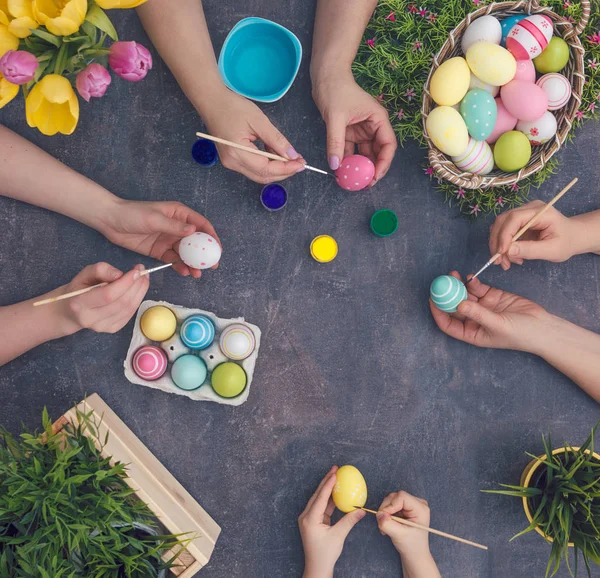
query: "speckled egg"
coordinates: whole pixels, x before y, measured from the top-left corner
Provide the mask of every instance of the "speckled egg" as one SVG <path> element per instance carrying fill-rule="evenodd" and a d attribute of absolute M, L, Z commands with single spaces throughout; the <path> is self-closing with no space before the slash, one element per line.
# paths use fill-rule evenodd
<path fill-rule="evenodd" d="M 531 83 L 535 83 L 536 79 L 536 71 L 532 61 L 530 60 L 518 60 L 515 66 L 517 66 L 515 75 L 514 80 L 522 80 Z"/>
<path fill-rule="evenodd" d="M 461 104 L 461 114 L 467 126 L 468 131 L 471 137 L 482 142 L 489 137 L 493 130 L 496 122 L 497 114 L 497 108 L 496 103 L 492 95 L 486 91 L 480 89 L 476 89 L 468 92 Z"/>
<path fill-rule="evenodd" d="M 548 99 L 544 90 L 535 84 L 519 80 L 514 80 L 501 88 L 501 99 L 508 112 L 519 120 L 532 121 L 541 117 L 548 108 Z"/>
<path fill-rule="evenodd" d="M 163 350 L 155 346 L 144 346 L 137 350 L 132 359 L 132 364 L 134 372 L 141 378 L 145 380 L 152 381 L 160 378 L 165 372 L 167 368 L 167 356 Z"/>
<path fill-rule="evenodd" d="M 527 165 L 531 157 L 531 144 L 528 138 L 522 132 L 516 131 L 511 131 L 502 135 L 495 144 L 494 151 L 494 158 L 497 166 L 504 172 L 511 173 L 518 171 Z"/>
<path fill-rule="evenodd" d="M 548 16 L 541 14 L 534 14 L 523 19 L 516 23 L 510 31 L 506 40 L 506 47 L 517 60 L 521 60 L 532 59 L 538 56 L 544 51 L 553 35 L 553 22 Z"/>
<path fill-rule="evenodd" d="M 541 55 L 538 56 L 533 60 L 536 70 L 541 74 L 560 72 L 565 67 L 569 60 L 570 56 L 570 48 L 566 41 L 559 37 L 554 36 L 550 41 L 548 45 Z"/>
<path fill-rule="evenodd" d="M 367 486 L 364 478 L 360 471 L 354 466 L 350 465 L 344 465 L 337 470 L 336 475 L 336 482 L 332 494 L 332 498 L 335 505 L 339 510 L 345 513 L 353 511 L 357 508 L 365 507 L 368 495 Z"/>
<path fill-rule="evenodd" d="M 152 341 L 161 342 L 171 338 L 175 332 L 177 321 L 175 315 L 171 310 L 164 306 L 153 306 L 146 310 L 143 314 L 140 321 L 140 329 L 145 336 Z"/>
<path fill-rule="evenodd" d="M 551 73 L 543 76 L 537 81 L 537 85 L 545 92 L 548 100 L 548 110 L 558 110 L 564 107 L 569 102 L 572 93 L 572 89 L 570 84 L 566 77 L 561 74 L 555 73 Z"/>
<path fill-rule="evenodd" d="M 464 283 L 452 276 L 446 275 L 435 278 L 430 287 L 430 297 L 435 306 L 442 311 L 449 313 L 456 312 L 459 304 L 468 299 L 468 294 Z"/>
<path fill-rule="evenodd" d="M 171 377 L 176 386 L 183 390 L 190 391 L 197 389 L 203 384 L 206 379 L 207 373 L 206 365 L 202 359 L 192 354 L 188 354 L 180 357 L 174 362 L 171 368 Z"/>
<path fill-rule="evenodd" d="M 242 360 L 250 356 L 256 347 L 256 342 L 255 337 L 250 328 L 245 325 L 240 323 L 236 323 L 228 326 L 224 329 L 220 337 L 219 344 L 221 351 L 229 358 L 235 360 Z"/>
<path fill-rule="evenodd" d="M 502 36 L 502 30 L 501 25 L 498 19 L 491 15 L 487 15 L 476 19 L 469 25 L 463 35 L 461 43 L 463 53 L 466 53 L 470 47 L 478 42 L 484 41 L 496 44 L 500 44 Z"/>
<path fill-rule="evenodd" d="M 179 248 L 179 254 L 184 263 L 190 267 L 197 269 L 207 269 L 212 267 L 218 263 L 221 257 L 222 252 L 221 247 L 216 239 L 206 233 L 201 232 L 197 232 L 181 240 Z"/>
<path fill-rule="evenodd" d="M 527 136 L 532 146 L 538 146 L 544 144 L 554 137 L 557 131 L 557 121 L 554 115 L 550 111 L 546 111 L 542 117 L 534 121 L 519 121 L 516 127 L 518 131 L 522 132 Z"/>
<path fill-rule="evenodd" d="M 452 160 L 457 167 L 463 171 L 475 174 L 485 175 L 490 173 L 493 169 L 494 165 L 494 160 L 491 148 L 485 141 L 480 141 L 470 138 L 467 149 L 463 155 L 452 157 Z"/>
<path fill-rule="evenodd" d="M 514 77 L 516 70 L 516 60 L 507 50 L 496 44 L 488 42 L 480 42 L 471 46 L 467 52 L 466 57 L 469 66 L 471 70 L 479 79 L 488 84 L 495 86 L 501 86 L 511 81 Z"/>
<path fill-rule="evenodd" d="M 501 43 L 502 47 L 506 47 L 506 40 L 510 32 L 515 25 L 516 24 L 527 17 L 527 14 L 520 15 L 511 16 L 501 21 L 502 34 Z"/>
<path fill-rule="evenodd" d="M 191 352 L 190 348 L 185 345 L 182 341 L 180 337 L 179 333 L 175 333 L 170 339 L 162 342 L 160 346 L 167 355 L 168 359 L 171 363 L 181 356 L 187 354 Z"/>
<path fill-rule="evenodd" d="M 471 72 L 470 75 L 470 79 L 469 90 L 477 89 L 481 89 L 486 91 L 490 93 L 494 98 L 498 95 L 500 88 L 499 86 L 493 86 L 482 81 L 478 78 Z"/>
<path fill-rule="evenodd" d="M 196 350 L 205 349 L 211 345 L 215 336 L 215 326 L 211 319 L 204 315 L 192 315 L 185 320 L 181 327 L 180 332 L 181 339 L 186 346 Z"/>
<path fill-rule="evenodd" d="M 509 113 L 499 97 L 495 99 L 497 110 L 497 117 L 494 129 L 491 134 L 486 140 L 487 144 L 492 144 L 496 142 L 499 137 L 503 134 L 514 129 L 518 121 L 518 119 Z"/>
<path fill-rule="evenodd" d="M 215 392 L 220 396 L 226 398 L 233 398 L 239 396 L 244 390 L 247 384 L 247 377 L 245 372 L 241 366 L 232 362 L 226 362 L 217 366 L 214 370 L 211 376 L 211 384 Z"/>
<path fill-rule="evenodd" d="M 426 126 L 428 134 L 436 147 L 445 154 L 453 156 L 462 154 L 466 149 L 468 142 L 468 134 L 467 127 L 460 113 L 451 107 L 443 106 L 433 109 L 430 113 L 426 121 Z"/>
<path fill-rule="evenodd" d="M 443 62 L 437 69 L 432 76 L 430 84 L 430 92 L 433 99 L 438 105 L 445 106 L 451 106 L 461 101 L 468 89 L 470 78 L 470 73 L 469 68 L 465 59 L 461 57 L 454 57 Z"/>
<path fill-rule="evenodd" d="M 361 155 L 350 155 L 342 160 L 340 167 L 335 172 L 337 181 L 340 187 L 349 191 L 359 191 L 367 187 L 373 180 L 375 173 L 375 165 L 369 158 Z"/>

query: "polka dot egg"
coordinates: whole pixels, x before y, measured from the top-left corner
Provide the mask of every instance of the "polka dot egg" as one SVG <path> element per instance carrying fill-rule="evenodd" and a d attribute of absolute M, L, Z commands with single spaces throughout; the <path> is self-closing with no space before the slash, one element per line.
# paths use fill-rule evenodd
<path fill-rule="evenodd" d="M 184 344 L 192 349 L 205 349 L 211 345 L 215 336 L 215 327 L 211 319 L 204 315 L 193 315 L 185 320 L 180 329 L 180 337 Z"/>
<path fill-rule="evenodd" d="M 493 96 L 488 92 L 480 89 L 476 89 L 468 92 L 461 104 L 461 114 L 466 124 L 469 133 L 471 137 L 477 140 L 482 141 L 486 140 L 492 134 L 497 118 L 497 106 Z"/>
<path fill-rule="evenodd" d="M 218 242 L 211 236 L 205 233 L 197 232 L 181 240 L 179 248 L 179 254 L 184 263 L 190 267 L 197 269 L 207 269 L 212 267 L 218 263 L 221 257 L 222 250 Z"/>
<path fill-rule="evenodd" d="M 452 276 L 445 275 L 436 278 L 432 283 L 430 289 L 430 295 L 431 299 L 437 308 L 444 312 L 451 313 L 456 312 L 459 304 L 467 299 L 468 294 L 465 285 L 459 280 Z"/>
<path fill-rule="evenodd" d="M 256 347 L 255 337 L 251 330 L 244 324 L 239 323 L 230 325 L 222 332 L 219 343 L 221 351 L 229 358 L 235 360 L 243 360 L 250 356 Z"/>
<path fill-rule="evenodd" d="M 361 155 L 351 155 L 344 158 L 335 174 L 338 184 L 344 189 L 350 191 L 359 191 L 367 187 L 373 180 L 375 173 L 375 164 L 368 158 Z"/>
<path fill-rule="evenodd" d="M 139 377 L 145 380 L 151 381 L 159 379 L 165 372 L 167 368 L 167 356 L 163 350 L 155 346 L 144 346 L 137 350 L 132 360 L 132 365 L 135 372 Z"/>

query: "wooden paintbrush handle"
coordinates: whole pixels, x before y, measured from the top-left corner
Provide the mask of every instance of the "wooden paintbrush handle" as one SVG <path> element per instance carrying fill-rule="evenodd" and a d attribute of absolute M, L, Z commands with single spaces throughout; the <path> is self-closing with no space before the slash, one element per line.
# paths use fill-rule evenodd
<path fill-rule="evenodd" d="M 71 298 L 77 296 L 84 294 L 96 288 L 104 287 L 104 286 L 108 285 L 107 281 L 102 283 L 98 284 L 82 289 L 68 293 L 55 297 L 35 302 L 33 304 L 34 307 L 40 306 Z"/>

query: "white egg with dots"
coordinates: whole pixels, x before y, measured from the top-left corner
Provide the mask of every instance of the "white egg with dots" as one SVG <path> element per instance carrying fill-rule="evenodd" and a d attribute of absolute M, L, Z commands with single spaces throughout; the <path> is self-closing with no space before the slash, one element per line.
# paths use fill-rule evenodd
<path fill-rule="evenodd" d="M 206 233 L 197 232 L 181 240 L 179 248 L 179 254 L 184 263 L 190 267 L 196 269 L 207 269 L 212 267 L 218 263 L 221 257 L 222 250 L 217 240 Z"/>

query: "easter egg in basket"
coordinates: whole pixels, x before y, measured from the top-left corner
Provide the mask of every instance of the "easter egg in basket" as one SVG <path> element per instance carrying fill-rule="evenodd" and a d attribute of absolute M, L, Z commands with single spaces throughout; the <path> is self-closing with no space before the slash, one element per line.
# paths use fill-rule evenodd
<path fill-rule="evenodd" d="M 569 61 L 570 51 L 568 44 L 561 37 L 553 37 L 544 51 L 533 60 L 536 70 L 542 74 L 552 73 L 561 71 Z"/>
<path fill-rule="evenodd" d="M 548 107 L 548 99 L 545 92 L 538 85 L 524 81 L 518 80 L 514 80 L 501 88 L 501 98 L 504 105 L 510 114 L 520 120 L 527 121 L 532 121 L 541 117 Z"/>
<path fill-rule="evenodd" d="M 510 114 L 502 102 L 501 98 L 496 98 L 497 114 L 496 124 L 490 136 L 486 140 L 487 144 L 492 144 L 496 142 L 499 137 L 506 132 L 513 130 L 518 122 L 517 118 Z"/>
<path fill-rule="evenodd" d="M 466 151 L 461 155 L 451 157 L 455 165 L 463 171 L 475 174 L 486 175 L 490 173 L 494 167 L 494 160 L 491 148 L 485 141 L 480 141 L 470 138 Z"/>
<path fill-rule="evenodd" d="M 528 138 L 522 132 L 516 131 L 511 131 L 502 135 L 495 144 L 494 151 L 494 158 L 497 166 L 504 172 L 511 173 L 518 171 L 527 165 L 531 157 L 531 144 Z"/>
<path fill-rule="evenodd" d="M 486 91 L 476 89 L 468 92 L 461 104 L 461 114 L 466 124 L 470 136 L 476 140 L 483 141 L 489 137 L 493 130 L 496 122 L 497 114 L 497 106 L 495 101 L 491 94 Z"/>
<path fill-rule="evenodd" d="M 537 81 L 537 85 L 544 91 L 548 99 L 548 110 L 552 111 L 560 109 L 567 105 L 571 97 L 572 92 L 572 88 L 566 77 L 561 74 L 555 73 L 550 73 L 543 76 Z"/>
<path fill-rule="evenodd" d="M 482 81 L 493 86 L 501 86 L 511 81 L 514 77 L 516 70 L 516 61 L 512 54 L 500 46 L 496 44 L 488 42 L 478 42 L 469 48 L 466 55 L 467 62 L 472 72 Z"/>
<path fill-rule="evenodd" d="M 465 54 L 471 46 L 478 42 L 486 41 L 499 45 L 502 37 L 502 30 L 501 25 L 498 19 L 490 15 L 486 15 L 472 21 L 464 33 L 461 42 L 462 49 Z"/>
<path fill-rule="evenodd" d="M 499 86 L 493 86 L 484 82 L 477 77 L 471 72 L 469 87 L 469 91 L 475 89 L 481 89 L 486 91 L 490 93 L 494 98 L 498 95 L 500 88 Z"/>
<path fill-rule="evenodd" d="M 427 132 L 436 147 L 445 154 L 453 156 L 462 154 L 467 149 L 468 139 L 468 134 L 467 127 L 460 113 L 451 107 L 442 106 L 432 110 L 427 118 L 426 123 Z"/>
<path fill-rule="evenodd" d="M 516 64 L 517 66 L 515 75 L 514 80 L 522 80 L 531 83 L 535 83 L 536 79 L 536 72 L 534 64 L 531 60 L 527 59 L 528 60 L 518 60 Z"/>
<path fill-rule="evenodd" d="M 510 31 L 506 41 L 506 47 L 513 55 L 518 60 L 532 59 L 542 54 L 548 45 L 553 35 L 553 22 L 548 16 L 541 14 L 534 14 L 516 23 Z"/>
<path fill-rule="evenodd" d="M 517 130 L 525 134 L 533 146 L 538 146 L 544 144 L 554 137 L 557 131 L 557 121 L 554 115 L 550 111 L 546 111 L 542 117 L 534 121 L 519 121 L 516 127 Z"/>
<path fill-rule="evenodd" d="M 527 14 L 521 14 L 519 15 L 514 15 L 504 19 L 501 22 L 502 35 L 501 40 L 501 45 L 506 48 L 506 40 L 510 32 L 514 26 L 516 24 L 527 17 Z"/>

